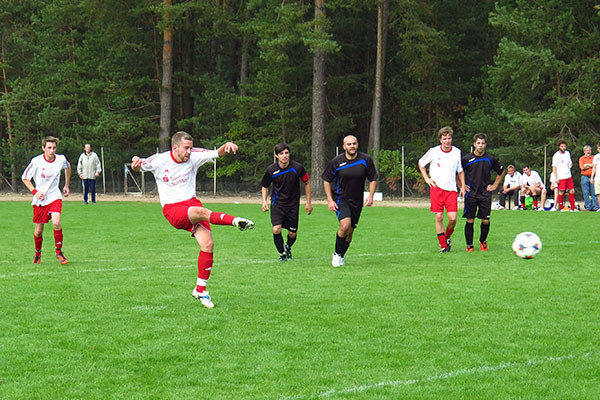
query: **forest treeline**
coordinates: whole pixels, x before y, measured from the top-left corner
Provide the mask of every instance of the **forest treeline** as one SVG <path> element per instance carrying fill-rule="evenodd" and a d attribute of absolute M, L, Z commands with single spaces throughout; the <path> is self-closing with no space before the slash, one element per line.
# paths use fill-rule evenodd
<path fill-rule="evenodd" d="M 408 175 L 415 174 L 416 159 L 437 141 L 436 131 L 446 124 L 456 128 L 455 144 L 467 150 L 474 132 L 488 133 L 490 150 L 505 163 L 542 165 L 544 146 L 566 137 L 574 154 L 586 143 L 596 144 L 600 138 L 600 7 L 596 1 L 572 0 L 294 0 L 1 0 L 0 5 L 0 170 L 3 182 L 16 184 L 30 157 L 40 153 L 40 138 L 51 134 L 61 139 L 60 150 L 75 162 L 85 142 L 106 149 L 106 164 L 120 171 L 133 154 L 147 155 L 168 144 L 160 138 L 179 129 L 191 132 L 199 146 L 211 148 L 229 140 L 240 144 L 240 154 L 219 164 L 218 174 L 225 178 L 255 186 L 272 159 L 273 144 L 284 141 L 291 145 L 293 156 L 315 172 L 315 151 L 324 161 L 332 158 L 344 135 L 357 135 L 362 150 L 376 153 L 383 181 L 397 183 L 400 146 L 404 146 Z"/>

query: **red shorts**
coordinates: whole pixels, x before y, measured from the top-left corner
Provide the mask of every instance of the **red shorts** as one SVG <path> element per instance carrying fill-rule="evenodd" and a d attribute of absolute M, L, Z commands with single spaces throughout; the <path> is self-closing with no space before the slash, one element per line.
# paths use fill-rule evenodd
<path fill-rule="evenodd" d="M 178 229 L 186 230 L 193 233 L 199 224 L 209 231 L 211 230 L 209 221 L 202 221 L 196 224 L 192 223 L 189 218 L 188 211 L 189 207 L 203 207 L 202 203 L 196 198 L 192 198 L 192 199 L 176 203 L 166 204 L 163 208 L 163 214 L 170 224 L 174 227 Z"/>
<path fill-rule="evenodd" d="M 430 188 L 431 213 L 432 212 L 439 213 L 443 212 L 445 206 L 447 212 L 457 212 L 457 191 L 447 191 L 439 188 L 438 186 Z"/>
<path fill-rule="evenodd" d="M 558 181 L 558 190 L 561 191 L 565 191 L 574 190 L 574 184 L 573 179 L 571 176 L 570 178 L 564 179 Z"/>
<path fill-rule="evenodd" d="M 33 222 L 37 224 L 43 224 L 48 223 L 51 219 L 51 213 L 61 213 L 62 209 L 62 200 L 58 199 L 47 205 L 43 206 L 33 206 Z"/>

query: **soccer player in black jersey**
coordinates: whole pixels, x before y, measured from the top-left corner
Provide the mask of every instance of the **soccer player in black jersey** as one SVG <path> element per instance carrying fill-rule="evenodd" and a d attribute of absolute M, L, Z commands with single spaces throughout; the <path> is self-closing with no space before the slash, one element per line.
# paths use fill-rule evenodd
<path fill-rule="evenodd" d="M 269 186 L 273 185 L 271 196 L 271 222 L 273 226 L 273 235 L 275 246 L 280 255 L 280 261 L 286 261 L 292 258 L 291 248 L 297 237 L 300 195 L 299 180 L 305 183 L 306 202 L 305 211 L 310 215 L 312 211 L 311 198 L 311 188 L 309 176 L 302 164 L 290 159 L 290 149 L 287 143 L 279 143 L 273 148 L 277 161 L 267 168 L 261 183 L 262 209 L 265 212 L 269 210 L 268 196 Z M 282 228 L 288 230 L 287 241 L 285 245 L 281 232 Z"/>
<path fill-rule="evenodd" d="M 474 249 L 473 243 L 474 229 L 474 221 L 475 217 L 481 219 L 480 244 L 480 248 L 483 252 L 488 250 L 487 241 L 490 225 L 491 201 L 492 194 L 496 189 L 505 175 L 505 171 L 496 158 L 490 154 L 486 153 L 487 137 L 485 134 L 474 134 L 473 152 L 462 157 L 462 165 L 465 172 L 465 177 L 467 192 L 464 202 L 464 212 L 462 216 L 466 218 L 465 231 L 465 236 L 467 247 L 466 251 L 471 253 Z M 497 176 L 492 184 L 490 184 L 492 170 L 496 172 Z"/>
<path fill-rule="evenodd" d="M 343 146 L 344 152 L 333 159 L 322 174 L 324 182 L 324 190 L 327 197 L 329 210 L 336 212 L 339 223 L 339 228 L 336 235 L 335 250 L 332 259 L 332 266 L 337 267 L 344 265 L 344 257 L 352 239 L 353 233 L 359 220 L 363 204 L 364 180 L 369 179 L 369 195 L 364 202 L 365 206 L 372 206 L 374 193 L 376 188 L 377 172 L 370 156 L 358 151 L 358 142 L 356 137 L 350 135 L 343 138 Z"/>

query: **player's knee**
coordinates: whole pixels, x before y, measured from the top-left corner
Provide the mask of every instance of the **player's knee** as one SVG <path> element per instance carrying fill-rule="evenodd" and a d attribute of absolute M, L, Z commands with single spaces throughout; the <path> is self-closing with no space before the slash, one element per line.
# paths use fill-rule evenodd
<path fill-rule="evenodd" d="M 273 234 L 277 234 L 276 235 L 281 233 L 282 227 L 280 226 L 273 226 Z"/>
<path fill-rule="evenodd" d="M 190 207 L 188 213 L 189 217 L 192 222 L 207 221 L 209 221 L 211 212 L 209 209 L 203 207 L 199 207 L 195 206 L 196 207 Z"/>

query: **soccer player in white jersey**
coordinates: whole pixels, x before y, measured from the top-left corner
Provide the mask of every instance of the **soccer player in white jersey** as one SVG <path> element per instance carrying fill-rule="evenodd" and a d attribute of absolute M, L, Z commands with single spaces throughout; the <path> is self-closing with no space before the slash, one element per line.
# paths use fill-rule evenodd
<path fill-rule="evenodd" d="M 599 175 L 600 169 L 600 142 L 597 146 L 597 153 L 593 159 L 593 168 L 591 176 L 590 181 L 594 186 L 595 192 L 597 196 L 599 203 L 600 201 L 600 178 L 596 175 Z M 600 212 L 600 209 L 596 211 Z"/>
<path fill-rule="evenodd" d="M 461 162 L 461 151 L 456 147 L 452 145 L 452 139 L 453 131 L 451 127 L 447 126 L 440 129 L 438 133 L 440 145 L 430 148 L 418 162 L 419 169 L 430 189 L 431 212 L 435 213 L 435 225 L 441 253 L 449 252 L 451 247 L 451 236 L 454 231 L 457 219 L 457 191 L 463 197 L 466 192 L 464 173 Z M 448 217 L 448 224 L 444 230 L 444 220 L 443 213 L 445 207 Z M 430 163 L 429 176 L 425 168 Z M 461 188 L 457 190 L 457 175 Z"/>
<path fill-rule="evenodd" d="M 538 172 L 533 170 L 528 166 L 524 166 L 523 169 L 522 181 L 521 198 L 521 209 L 525 209 L 525 199 L 527 195 L 534 197 L 541 196 L 541 204 L 534 200 L 533 206 L 539 211 L 542 211 L 545 203 L 547 191 L 543 182 Z"/>
<path fill-rule="evenodd" d="M 65 265 L 69 262 L 62 252 L 63 234 L 61 222 L 62 202 L 62 194 L 68 196 L 70 192 L 69 187 L 71 172 L 71 166 L 64 155 L 56 154 L 56 150 L 59 140 L 51 135 L 42 140 L 42 146 L 43 154 L 37 156 L 32 159 L 22 175 L 22 181 L 33 195 L 32 204 L 33 208 L 34 236 L 35 252 L 33 264 L 41 264 L 41 255 L 44 225 L 52 220 L 57 258 L 61 264 Z M 65 181 L 62 193 L 59 188 L 60 175 L 63 168 L 65 172 Z M 35 186 L 31 181 L 35 181 Z"/>
<path fill-rule="evenodd" d="M 575 211 L 575 195 L 574 184 L 571 172 L 571 168 L 573 164 L 570 153 L 567 149 L 567 142 L 562 139 L 557 142 L 558 146 L 558 151 L 553 155 L 552 162 L 552 169 L 558 181 L 558 210 L 563 210 L 564 202 L 563 196 L 566 190 L 568 193 L 568 197 L 572 212 Z"/>
<path fill-rule="evenodd" d="M 198 279 L 191 295 L 200 301 L 202 305 L 208 308 L 213 308 L 214 304 L 206 288 L 213 264 L 213 240 L 210 224 L 235 226 L 242 230 L 253 229 L 254 223 L 248 219 L 236 217 L 220 212 L 214 212 L 204 207 L 196 197 L 196 172 L 201 165 L 231 152 L 236 153 L 238 146 L 231 142 L 225 143 L 216 150 L 209 150 L 193 147 L 193 139 L 187 132 L 179 131 L 172 136 L 172 150 L 154 155 L 145 159 L 136 156 L 132 157 L 132 170 L 137 171 L 149 171 L 154 174 L 164 215 L 171 225 L 178 229 L 188 230 L 197 241 L 200 247 L 200 251 L 197 263 L 198 269 Z"/>

